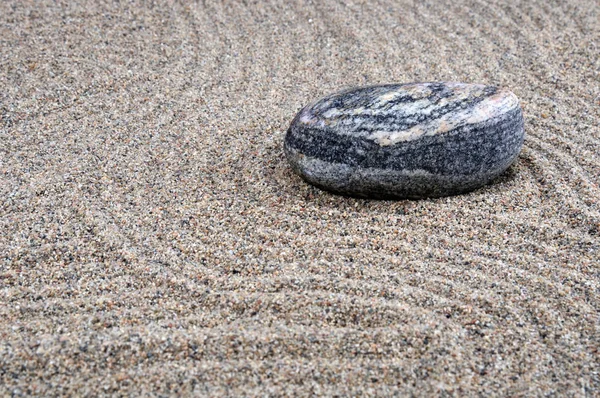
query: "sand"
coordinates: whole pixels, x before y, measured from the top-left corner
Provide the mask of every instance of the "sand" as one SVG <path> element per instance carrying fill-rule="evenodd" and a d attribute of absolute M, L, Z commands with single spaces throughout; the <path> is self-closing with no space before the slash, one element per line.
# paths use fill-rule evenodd
<path fill-rule="evenodd" d="M 21 1 L 0 1 L 0 396 L 54 396 L 143 395 L 256 396 L 366 395 L 599 396 L 600 390 L 600 4 L 594 0 L 548 1 L 359 1 L 87 2 Z M 500 85 L 514 91 L 522 101 L 527 137 L 519 160 L 495 184 L 465 195 L 432 200 L 376 201 L 335 196 L 305 184 L 286 164 L 281 142 L 292 118 L 302 106 L 333 91 L 358 85 L 412 81 L 459 81 Z"/>

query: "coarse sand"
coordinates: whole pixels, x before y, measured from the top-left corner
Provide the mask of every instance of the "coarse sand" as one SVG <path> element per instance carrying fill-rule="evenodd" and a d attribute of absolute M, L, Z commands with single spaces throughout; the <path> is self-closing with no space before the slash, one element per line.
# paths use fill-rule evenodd
<path fill-rule="evenodd" d="M 455 1 L 449 0 L 197 1 L 2 1 L 0 10 L 0 396 L 198 395 L 211 396 L 413 395 L 418 396 L 600 396 L 600 3 L 596 0 Z M 499 85 L 511 89 L 522 101 L 527 137 L 519 160 L 496 183 L 467 195 L 420 201 L 371 201 L 332 195 L 305 184 L 286 164 L 281 142 L 292 118 L 302 106 L 328 93 L 352 86 L 410 81 L 458 81 Z"/>

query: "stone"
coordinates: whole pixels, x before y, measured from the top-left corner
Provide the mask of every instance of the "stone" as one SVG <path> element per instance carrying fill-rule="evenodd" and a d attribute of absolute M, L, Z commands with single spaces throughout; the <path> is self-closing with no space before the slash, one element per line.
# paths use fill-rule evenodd
<path fill-rule="evenodd" d="M 345 195 L 369 198 L 420 198 L 445 196 L 467 192 L 486 185 L 503 173 L 517 158 L 524 141 L 524 121 L 518 98 L 509 90 L 485 85 L 448 82 L 389 84 L 351 89 L 327 96 L 302 109 L 293 120 L 284 138 L 284 151 L 292 169 L 306 181 L 325 190 Z"/>

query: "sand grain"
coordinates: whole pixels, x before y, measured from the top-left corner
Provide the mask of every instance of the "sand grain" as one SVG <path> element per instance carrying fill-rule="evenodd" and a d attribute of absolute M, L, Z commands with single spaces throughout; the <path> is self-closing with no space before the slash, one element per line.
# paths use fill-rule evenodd
<path fill-rule="evenodd" d="M 261 2 L 155 2 L 152 6 L 141 3 L 0 1 L 0 395 L 71 395 L 195 393 L 201 395 L 415 395 L 450 394 L 594 396 L 600 394 L 600 296 L 600 153 L 599 4 L 592 0 L 552 1 L 350 1 L 288 2 L 272 0 Z M 422 201 L 367 201 L 334 196 L 304 184 L 288 167 L 282 153 L 283 134 L 300 107 L 330 92 L 356 85 L 412 81 L 461 81 L 506 86 L 522 99 L 527 137 L 520 159 L 497 184 L 464 196 Z"/>

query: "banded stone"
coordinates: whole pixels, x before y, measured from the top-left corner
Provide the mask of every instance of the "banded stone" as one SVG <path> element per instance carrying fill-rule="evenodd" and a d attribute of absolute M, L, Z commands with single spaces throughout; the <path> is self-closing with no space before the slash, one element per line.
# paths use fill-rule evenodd
<path fill-rule="evenodd" d="M 517 97 L 508 90 L 486 85 L 458 83 L 412 83 L 382 85 L 351 89 L 327 96 L 301 110 L 293 120 L 284 140 L 284 152 L 294 171 L 309 183 L 333 192 L 353 196 L 375 198 L 416 198 L 444 196 L 466 192 L 485 185 L 503 173 L 516 159 L 524 141 L 524 125 L 522 112 Z"/>

